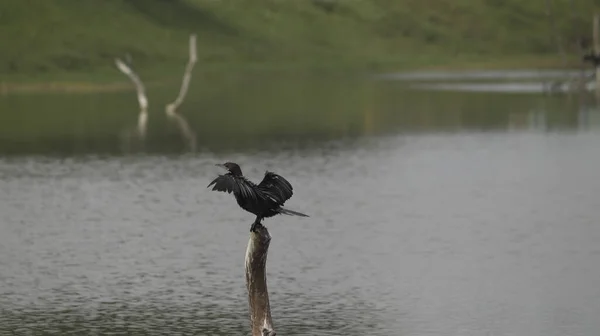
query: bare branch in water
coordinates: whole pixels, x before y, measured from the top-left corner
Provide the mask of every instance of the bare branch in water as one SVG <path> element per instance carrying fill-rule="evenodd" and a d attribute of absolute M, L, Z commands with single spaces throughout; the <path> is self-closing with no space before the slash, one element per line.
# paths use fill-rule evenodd
<path fill-rule="evenodd" d="M 146 132 L 147 128 L 148 112 L 148 100 L 145 92 L 145 88 L 141 80 L 137 74 L 124 62 L 117 58 L 115 61 L 117 68 L 122 72 L 129 77 L 135 86 L 137 93 L 137 97 L 140 108 L 140 111 L 138 117 L 138 126 L 137 130 L 139 134 L 142 138 L 145 137 Z"/>
<path fill-rule="evenodd" d="M 192 73 L 194 66 L 197 61 L 196 36 L 192 33 L 189 40 L 189 60 L 184 73 L 181 86 L 180 91 L 175 101 L 166 106 L 166 112 L 167 116 L 176 122 L 180 129 L 184 137 L 188 140 L 191 150 L 195 152 L 196 146 L 196 135 L 191 129 L 186 119 L 181 115 L 177 113 L 177 109 L 183 102 L 187 94 L 192 75 Z"/>
<path fill-rule="evenodd" d="M 189 44 L 190 49 L 189 54 L 189 61 L 186 67 L 183 78 L 182 83 L 179 94 L 174 102 L 166 106 L 166 111 L 167 115 L 171 115 L 175 113 L 177 108 L 182 104 L 188 90 L 189 84 L 191 80 L 192 71 L 197 60 L 196 41 L 196 37 L 193 33 L 190 37 Z"/>
<path fill-rule="evenodd" d="M 175 122 L 186 140 L 188 141 L 191 151 L 195 151 L 196 147 L 196 135 L 189 125 L 185 117 L 177 113 L 177 109 L 183 102 L 187 94 L 194 66 L 197 61 L 196 36 L 192 33 L 189 40 L 189 61 L 185 70 L 182 83 L 179 94 L 175 100 L 166 106 L 166 113 L 169 118 Z M 114 60 L 118 69 L 130 78 L 136 88 L 138 101 L 140 108 L 137 125 L 137 133 L 140 138 L 145 138 L 147 130 L 148 116 L 148 101 L 145 90 L 145 86 L 137 74 L 131 68 L 127 63 L 118 58 Z"/>

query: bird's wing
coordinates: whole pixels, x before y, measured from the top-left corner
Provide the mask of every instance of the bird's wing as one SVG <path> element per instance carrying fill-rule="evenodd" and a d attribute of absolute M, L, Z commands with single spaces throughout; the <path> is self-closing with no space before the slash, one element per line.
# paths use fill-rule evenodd
<path fill-rule="evenodd" d="M 211 182 L 206 188 L 213 186 L 212 191 L 218 191 L 237 194 L 242 196 L 245 198 L 257 198 L 258 196 L 251 183 L 242 177 L 239 177 L 228 174 L 220 175 Z"/>
<path fill-rule="evenodd" d="M 262 191 L 266 193 L 273 198 L 279 203 L 282 204 L 290 198 L 291 198 L 293 194 L 293 190 L 292 186 L 286 179 L 279 175 L 272 172 L 267 171 L 262 181 L 258 184 L 258 188 Z"/>

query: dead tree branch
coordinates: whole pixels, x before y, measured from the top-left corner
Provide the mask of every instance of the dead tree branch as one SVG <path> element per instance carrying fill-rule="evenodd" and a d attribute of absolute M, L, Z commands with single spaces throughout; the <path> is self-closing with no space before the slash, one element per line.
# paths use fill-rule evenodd
<path fill-rule="evenodd" d="M 197 61 L 196 36 L 192 33 L 189 40 L 189 60 L 184 73 L 181 86 L 180 91 L 175 101 L 166 106 L 166 113 L 168 117 L 177 123 L 184 137 L 188 140 L 191 150 L 195 152 L 196 144 L 196 138 L 195 134 L 191 129 L 186 119 L 181 115 L 177 113 L 177 109 L 183 102 L 188 91 L 190 80 L 191 82 L 192 73 L 194 66 Z"/>
<path fill-rule="evenodd" d="M 188 90 L 189 84 L 191 80 L 192 71 L 197 60 L 196 39 L 196 35 L 192 34 L 189 40 L 189 60 L 185 70 L 179 94 L 174 102 L 166 106 L 166 111 L 167 115 L 171 115 L 175 113 L 177 108 L 181 105 L 186 95 Z"/>
<path fill-rule="evenodd" d="M 145 88 L 141 80 L 137 74 L 124 62 L 117 58 L 115 61 L 117 68 L 131 79 L 135 86 L 137 93 L 138 102 L 140 107 L 140 111 L 138 117 L 138 127 L 137 131 L 142 138 L 145 137 L 147 127 L 148 113 L 148 101 L 147 97 L 145 93 Z"/>
<path fill-rule="evenodd" d="M 272 321 L 266 279 L 266 263 L 271 237 L 266 227 L 259 225 L 255 232 L 251 232 L 245 257 L 245 261 L 246 281 L 248 293 L 251 326 L 252 330 L 252 336 L 276 336 Z"/>

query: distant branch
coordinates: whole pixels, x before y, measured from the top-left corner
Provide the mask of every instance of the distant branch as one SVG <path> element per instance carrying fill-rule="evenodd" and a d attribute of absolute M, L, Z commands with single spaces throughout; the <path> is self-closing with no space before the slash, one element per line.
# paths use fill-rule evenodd
<path fill-rule="evenodd" d="M 180 90 L 178 95 L 174 102 L 166 106 L 166 115 L 177 123 L 183 135 L 189 142 L 192 151 L 195 151 L 196 143 L 196 137 L 194 132 L 192 131 L 184 117 L 177 113 L 177 109 L 183 102 L 187 94 L 192 75 L 192 73 L 194 66 L 197 61 L 196 36 L 192 33 L 189 40 L 189 60 L 184 73 Z"/>
<path fill-rule="evenodd" d="M 140 108 L 140 112 L 138 116 L 138 131 L 141 137 L 144 137 L 146 133 L 148 116 L 148 100 L 145 93 L 145 88 L 142 82 L 137 74 L 125 63 L 118 58 L 115 61 L 117 68 L 122 72 L 129 77 L 134 84 L 137 92 L 137 97 Z"/>
<path fill-rule="evenodd" d="M 167 115 L 171 115 L 175 113 L 177 108 L 181 105 L 187 93 L 189 85 L 191 79 L 192 71 L 197 60 L 196 41 L 196 37 L 193 33 L 190 37 L 189 44 L 190 49 L 189 54 L 189 60 L 185 70 L 179 94 L 174 102 L 166 106 L 166 111 Z"/>
<path fill-rule="evenodd" d="M 269 245 L 270 245 L 271 237 L 266 227 L 259 225 L 255 232 L 251 232 L 247 248 L 245 259 L 246 282 L 247 286 L 250 312 L 250 317 L 252 332 L 252 336 L 275 336 L 276 333 L 273 327 L 270 309 L 266 278 L 266 263 Z"/>

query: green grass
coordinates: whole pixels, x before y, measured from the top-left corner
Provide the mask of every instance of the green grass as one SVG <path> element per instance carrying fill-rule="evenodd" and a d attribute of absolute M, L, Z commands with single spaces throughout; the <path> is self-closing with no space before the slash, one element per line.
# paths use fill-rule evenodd
<path fill-rule="evenodd" d="M 148 78 L 162 78 L 167 74 L 179 75 L 187 57 L 187 37 L 192 32 L 198 35 L 199 66 L 205 71 L 229 69 L 346 69 L 355 68 L 376 70 L 436 67 L 556 66 L 560 64 L 545 11 L 545 0 L 291 0 L 259 0 L 251 1 L 229 0 L 4 0 L 0 2 L 0 76 L 10 82 L 50 81 L 57 78 L 76 81 L 101 81 L 122 80 L 122 75 L 114 70 L 113 59 L 130 53 L 136 67 Z M 568 51 L 575 53 L 574 42 L 577 36 L 591 36 L 591 17 L 594 10 L 600 8 L 600 0 L 573 1 L 575 21 L 571 17 L 570 0 L 553 0 L 557 25 Z"/>

